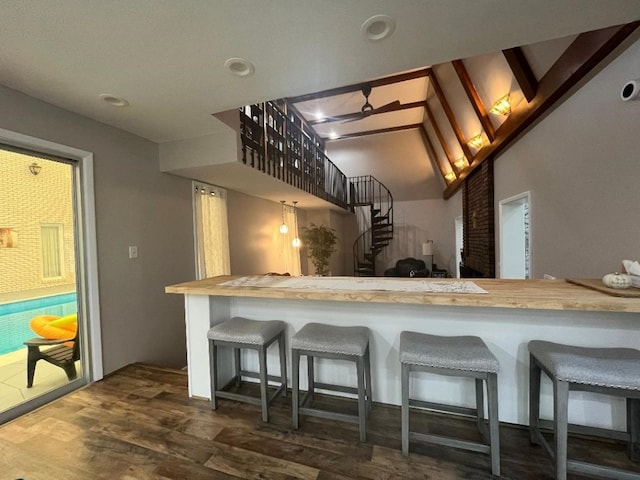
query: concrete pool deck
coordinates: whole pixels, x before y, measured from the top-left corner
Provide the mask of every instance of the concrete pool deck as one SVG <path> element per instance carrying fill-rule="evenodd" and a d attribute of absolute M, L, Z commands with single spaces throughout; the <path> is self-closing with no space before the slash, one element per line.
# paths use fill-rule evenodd
<path fill-rule="evenodd" d="M 4 411 L 24 402 L 68 383 L 66 375 L 62 369 L 43 361 L 39 361 L 36 368 L 33 388 L 26 388 L 27 377 L 27 366 L 26 359 L 28 349 L 24 348 L 14 352 L 0 355 L 0 411 Z M 79 361 L 76 366 L 80 368 Z"/>

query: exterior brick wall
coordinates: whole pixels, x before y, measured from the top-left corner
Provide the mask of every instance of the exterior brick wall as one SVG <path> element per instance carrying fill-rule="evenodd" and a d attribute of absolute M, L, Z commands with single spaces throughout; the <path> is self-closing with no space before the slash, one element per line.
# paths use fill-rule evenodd
<path fill-rule="evenodd" d="M 491 278 L 495 277 L 495 241 L 493 159 L 487 159 L 483 164 L 465 179 L 463 187 L 463 221 L 464 225 L 463 244 L 463 262 L 465 266 L 481 273 L 483 277 Z"/>
<path fill-rule="evenodd" d="M 75 289 L 75 254 L 74 247 L 72 165 L 34 157 L 20 153 L 0 149 L 0 228 L 11 228 L 16 230 L 17 236 L 16 246 L 11 248 L 0 247 L 0 302 L 3 294 L 43 289 L 54 287 L 58 292 L 62 286 L 68 285 L 70 290 Z M 42 224 L 55 224 L 62 225 L 63 237 L 63 276 L 54 278 L 43 279 L 41 228 Z M 28 168 L 35 161 L 42 167 L 39 175 L 33 175 Z"/>

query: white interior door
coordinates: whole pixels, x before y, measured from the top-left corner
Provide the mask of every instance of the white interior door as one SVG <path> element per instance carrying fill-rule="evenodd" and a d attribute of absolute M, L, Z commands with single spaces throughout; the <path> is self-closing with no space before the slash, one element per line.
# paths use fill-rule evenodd
<path fill-rule="evenodd" d="M 529 191 L 500 202 L 499 207 L 500 249 L 500 278 L 521 279 L 530 278 L 530 221 L 529 216 L 530 196 Z"/>

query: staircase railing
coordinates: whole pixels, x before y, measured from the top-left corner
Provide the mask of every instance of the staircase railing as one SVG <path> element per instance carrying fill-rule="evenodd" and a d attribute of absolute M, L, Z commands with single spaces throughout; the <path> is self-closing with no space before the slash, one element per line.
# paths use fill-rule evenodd
<path fill-rule="evenodd" d="M 389 190 L 372 175 L 365 176 L 349 177 L 349 207 L 369 206 L 371 225 L 356 240 L 353 246 L 354 266 L 354 275 L 375 276 L 375 258 L 384 247 L 388 245 L 393 236 L 393 198 Z"/>
<path fill-rule="evenodd" d="M 348 208 L 347 178 L 325 154 L 324 142 L 294 111 L 287 111 L 286 103 L 274 101 L 246 106 L 240 109 L 240 131 L 242 147 L 242 163 L 343 208 Z"/>

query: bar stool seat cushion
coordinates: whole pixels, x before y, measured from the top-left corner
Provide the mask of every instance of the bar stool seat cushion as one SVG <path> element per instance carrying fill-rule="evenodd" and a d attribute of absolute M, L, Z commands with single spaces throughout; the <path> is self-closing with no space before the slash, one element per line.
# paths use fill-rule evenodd
<path fill-rule="evenodd" d="M 241 317 L 234 317 L 214 326 L 207 332 L 207 338 L 210 340 L 257 345 L 263 345 L 282 331 L 285 327 L 285 322 L 278 320 L 266 321 L 252 320 Z"/>
<path fill-rule="evenodd" d="M 440 336 L 408 331 L 402 331 L 400 338 L 400 362 L 409 364 L 466 371 L 499 373 L 499 362 L 480 337 L 472 336 Z"/>
<path fill-rule="evenodd" d="M 308 323 L 298 332 L 294 336 L 291 341 L 291 348 L 301 350 L 328 353 L 363 356 L 367 348 L 369 337 L 369 328 L 360 326 L 350 327 L 335 326 L 317 323 Z"/>
<path fill-rule="evenodd" d="M 538 340 L 533 340 L 528 343 L 529 352 L 554 376 L 559 380 L 574 383 L 631 390 L 640 390 L 640 350 L 628 348 L 601 348 L 573 346 Z"/>

